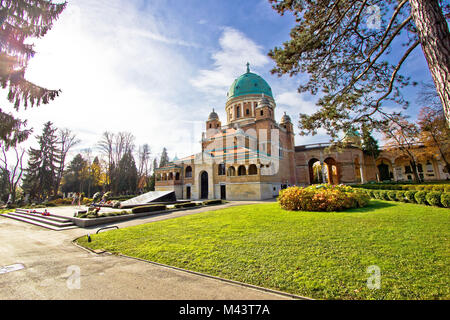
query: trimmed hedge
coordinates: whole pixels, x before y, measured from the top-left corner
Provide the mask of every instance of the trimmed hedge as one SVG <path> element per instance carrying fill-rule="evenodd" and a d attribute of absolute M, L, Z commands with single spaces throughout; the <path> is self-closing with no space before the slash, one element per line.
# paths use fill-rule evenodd
<path fill-rule="evenodd" d="M 203 201 L 203 205 L 207 205 L 222 204 L 222 200 L 220 199 L 217 200 L 217 199 L 213 200 L 207 200 Z"/>
<path fill-rule="evenodd" d="M 406 202 L 407 200 L 405 196 L 405 192 L 403 191 L 397 191 L 396 194 L 396 201 Z"/>
<path fill-rule="evenodd" d="M 176 208 L 184 208 L 195 207 L 196 205 L 196 203 L 192 202 L 188 202 L 186 203 L 175 204 L 174 207 Z"/>
<path fill-rule="evenodd" d="M 441 198 L 441 202 L 442 206 L 447 207 L 445 208 L 450 208 L 450 192 L 444 192 L 446 193 L 442 193 Z"/>
<path fill-rule="evenodd" d="M 429 184 L 410 184 L 402 182 L 401 183 L 395 184 L 390 183 L 388 184 L 366 184 L 352 185 L 352 187 L 357 188 L 369 189 L 374 190 L 402 190 L 406 191 L 410 190 L 421 191 L 433 191 L 450 192 L 450 183 L 445 183 L 441 182 L 437 184 L 432 182 Z"/>
<path fill-rule="evenodd" d="M 166 210 L 166 205 L 149 205 L 145 206 L 141 206 L 133 208 L 131 210 L 132 213 L 141 213 L 150 212 L 161 211 Z"/>
<path fill-rule="evenodd" d="M 419 191 L 414 191 L 410 190 L 412 191 L 407 191 L 405 192 L 405 196 L 408 202 L 412 203 L 416 203 L 415 196 L 415 194 Z"/>
<path fill-rule="evenodd" d="M 441 198 L 442 192 L 436 191 L 431 191 L 426 194 L 426 200 L 430 205 L 437 206 L 441 206 Z"/>
<path fill-rule="evenodd" d="M 372 199 L 386 200 L 391 201 L 397 201 L 413 203 L 443 207 L 450 208 L 450 192 L 433 191 L 433 189 L 427 190 L 420 190 L 422 191 L 414 190 L 405 191 L 385 190 L 359 189 Z"/>
<path fill-rule="evenodd" d="M 414 197 L 415 197 L 415 199 L 418 204 L 426 204 L 427 202 L 426 203 L 426 198 L 427 192 L 425 191 L 420 191 L 416 193 Z"/>

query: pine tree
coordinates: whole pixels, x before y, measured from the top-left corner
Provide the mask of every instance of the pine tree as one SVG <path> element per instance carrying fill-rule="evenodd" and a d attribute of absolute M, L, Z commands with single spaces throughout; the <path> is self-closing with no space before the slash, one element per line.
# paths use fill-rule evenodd
<path fill-rule="evenodd" d="M 318 110 L 312 114 L 300 114 L 300 135 L 317 134 L 317 129 L 324 128 L 335 140 L 341 130 L 346 131 L 353 125 L 357 125 L 367 122 L 372 127 L 379 129 L 402 116 L 402 108 L 393 111 L 384 107 L 386 101 L 394 102 L 406 109 L 410 103 L 402 94 L 402 88 L 417 84 L 399 72 L 414 50 L 422 48 L 448 121 L 450 117 L 450 88 L 448 84 L 450 77 L 450 33 L 444 12 L 450 12 L 450 6 L 441 0 L 269 0 L 281 15 L 287 12 L 292 12 L 297 24 L 291 31 L 291 39 L 283 44 L 281 48 L 277 47 L 270 51 L 269 56 L 278 64 L 271 72 L 281 76 L 285 74 L 292 76 L 302 73 L 308 73 L 308 81 L 299 87 L 299 91 L 314 94 L 323 93 L 317 103 Z M 387 55 L 394 50 L 400 55 L 397 59 Z"/>
<path fill-rule="evenodd" d="M 159 163 L 159 168 L 161 168 L 167 165 L 170 161 L 167 153 L 167 149 L 164 146 L 162 153 L 161 152 L 161 157 Z"/>
<path fill-rule="evenodd" d="M 54 187 L 57 176 L 57 170 L 60 160 L 60 151 L 58 147 L 57 127 L 56 129 L 50 121 L 44 125 L 44 127 L 42 135 L 36 137 L 39 144 L 39 149 L 30 148 L 29 154 L 28 167 L 26 170 L 23 189 L 33 197 L 36 197 L 41 200 L 46 198 L 54 196 Z"/>
<path fill-rule="evenodd" d="M 123 193 L 128 193 L 135 194 L 137 186 L 138 180 L 138 172 L 134 158 L 131 151 L 127 151 L 123 156 L 119 163 L 118 170 L 118 192 Z"/>
<path fill-rule="evenodd" d="M 68 165 L 67 169 L 64 173 L 63 182 L 61 188 L 63 192 L 79 192 L 81 193 L 85 191 L 85 187 L 87 184 L 87 178 L 84 174 L 88 165 L 87 161 L 83 157 L 81 154 L 77 154 Z"/>
<path fill-rule="evenodd" d="M 373 164 L 375 168 L 376 166 L 376 160 L 378 157 L 381 151 L 379 148 L 377 140 L 375 140 L 372 136 L 370 131 L 367 125 L 362 125 L 361 132 L 362 130 L 362 151 L 373 159 Z M 379 176 L 377 172 L 377 180 L 379 180 Z"/>
<path fill-rule="evenodd" d="M 29 60 L 35 53 L 33 45 L 29 43 L 28 38 L 41 38 L 50 30 L 54 22 L 65 8 L 67 3 L 54 4 L 50 1 L 42 0 L 1 0 L 0 5 L 0 83 L 3 89 L 9 87 L 8 100 L 13 104 L 17 112 L 22 104 L 26 110 L 29 105 L 33 106 L 48 103 L 59 95 L 60 90 L 51 90 L 40 87 L 25 79 L 25 72 Z M 24 128 L 27 122 L 16 118 L 13 114 L 4 112 L 0 109 L 0 141 L 8 147 L 26 140 L 32 131 Z"/>

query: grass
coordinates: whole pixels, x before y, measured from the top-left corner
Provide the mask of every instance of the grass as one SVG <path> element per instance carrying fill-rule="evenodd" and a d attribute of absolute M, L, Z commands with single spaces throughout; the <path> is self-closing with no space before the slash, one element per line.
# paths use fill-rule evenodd
<path fill-rule="evenodd" d="M 103 249 L 110 251 L 252 284 L 319 299 L 449 299 L 449 256 L 450 218 L 448 209 L 413 204 L 373 200 L 368 207 L 333 213 L 289 212 L 283 210 L 275 203 L 235 207 L 203 213 L 91 235 L 93 242 L 87 243 L 86 237 L 79 238 L 78 243 L 93 249 Z M 377 265 L 381 270 L 381 289 L 370 289 L 366 286 L 370 274 L 366 272 L 370 265 Z"/>

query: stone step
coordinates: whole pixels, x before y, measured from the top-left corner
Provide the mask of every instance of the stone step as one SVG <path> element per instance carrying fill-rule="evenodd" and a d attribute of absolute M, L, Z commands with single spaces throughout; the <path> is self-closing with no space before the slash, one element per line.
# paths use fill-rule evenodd
<path fill-rule="evenodd" d="M 49 216 L 43 216 L 42 214 L 38 213 L 31 213 L 31 210 L 28 211 L 23 209 L 16 209 L 15 213 L 20 214 L 24 214 L 28 216 L 31 216 L 44 217 L 49 220 L 51 220 L 62 223 L 69 222 L 71 222 L 71 220 L 64 217 L 52 215 L 51 213 Z"/>
<path fill-rule="evenodd" d="M 49 222 L 48 220 L 43 222 L 33 219 L 30 218 L 25 215 L 21 215 L 14 213 L 8 213 L 4 214 L 0 215 L 1 216 L 13 219 L 19 221 L 42 227 L 56 231 L 60 231 L 69 229 L 78 228 L 74 224 L 70 225 L 71 226 L 67 225 L 63 227 L 59 227 L 48 223 Z"/>
<path fill-rule="evenodd" d="M 44 223 L 57 227 L 61 228 L 62 227 L 66 227 L 74 225 L 73 222 L 68 220 L 63 222 L 53 220 L 46 216 L 39 215 L 35 214 L 25 214 L 19 213 L 13 212 L 15 213 L 10 213 L 10 215 L 16 216 L 37 221 L 43 223 Z"/>

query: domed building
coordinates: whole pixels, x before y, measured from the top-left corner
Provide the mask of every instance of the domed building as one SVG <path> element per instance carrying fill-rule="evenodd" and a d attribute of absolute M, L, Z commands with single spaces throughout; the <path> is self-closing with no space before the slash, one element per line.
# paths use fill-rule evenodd
<path fill-rule="evenodd" d="M 376 180 L 381 165 L 387 166 L 384 162 L 380 165 L 362 152 L 359 134 L 355 131 L 348 131 L 345 136 L 345 148 L 334 148 L 328 143 L 295 146 L 293 125 L 290 116 L 285 113 L 278 123 L 275 117 L 276 103 L 270 86 L 262 77 L 250 71 L 250 67 L 247 62 L 247 70 L 232 83 L 228 91 L 225 104 L 226 124 L 222 124 L 217 113 L 213 108 L 206 121 L 201 143 L 202 153 L 175 160 L 164 167 L 155 169 L 157 191 L 175 191 L 177 199 L 217 199 L 240 200 L 262 200 L 276 197 L 281 189 L 294 185 L 304 186 L 316 183 L 358 183 Z M 393 165 L 382 169 L 394 177 L 399 177 Z M 443 169 L 436 164 L 433 170 L 438 174 Z M 389 163 L 393 164 L 396 159 L 391 159 Z"/>

